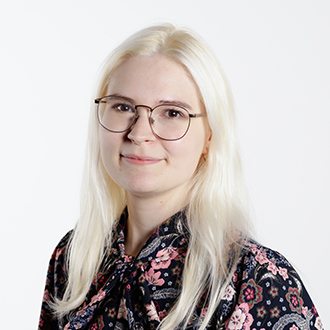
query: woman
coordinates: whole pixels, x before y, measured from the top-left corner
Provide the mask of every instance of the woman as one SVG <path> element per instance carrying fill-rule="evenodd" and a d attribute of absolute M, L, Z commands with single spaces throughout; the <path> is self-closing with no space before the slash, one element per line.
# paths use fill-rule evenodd
<path fill-rule="evenodd" d="M 83 187 L 81 216 L 74 230 L 66 235 L 55 249 L 50 263 L 40 320 L 39 329 L 254 329 L 294 329 L 323 328 L 319 316 L 298 275 L 283 256 L 254 242 L 251 238 L 248 206 L 238 148 L 232 97 L 222 71 L 214 56 L 201 38 L 189 31 L 168 25 L 161 25 L 142 30 L 127 40 L 113 52 L 105 62 L 96 92 L 96 106 L 91 109 L 89 140 Z"/>

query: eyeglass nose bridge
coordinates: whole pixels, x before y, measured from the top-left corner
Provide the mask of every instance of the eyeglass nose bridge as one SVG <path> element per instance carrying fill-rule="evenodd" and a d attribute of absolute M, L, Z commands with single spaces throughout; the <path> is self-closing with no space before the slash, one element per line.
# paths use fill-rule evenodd
<path fill-rule="evenodd" d="M 134 107 L 136 111 L 136 115 L 133 120 L 129 127 L 128 127 L 126 131 L 131 131 L 137 122 L 140 117 L 139 111 L 138 108 L 141 107 L 145 108 L 149 111 L 148 118 L 149 116 L 148 120 L 149 124 L 152 134 L 157 136 L 157 134 L 155 133 L 153 128 L 152 125 L 154 123 L 154 119 L 152 117 L 152 112 L 154 109 L 149 106 L 145 105 L 135 105 Z"/>
<path fill-rule="evenodd" d="M 135 125 L 140 116 L 139 111 L 138 113 L 138 108 L 145 108 L 149 110 L 148 112 L 150 113 L 148 114 L 149 120 L 149 124 L 153 133 L 154 133 L 152 126 L 153 122 L 154 124 L 154 119 L 152 117 L 152 112 L 154 109 L 149 106 L 145 105 L 135 105 L 134 107 L 137 111 L 135 118 L 134 118 L 132 123 L 129 128 L 130 130 Z"/>

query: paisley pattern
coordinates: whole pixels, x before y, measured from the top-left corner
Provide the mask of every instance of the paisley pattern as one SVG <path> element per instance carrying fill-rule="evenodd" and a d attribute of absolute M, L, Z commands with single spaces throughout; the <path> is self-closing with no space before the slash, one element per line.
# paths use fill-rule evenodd
<path fill-rule="evenodd" d="M 72 232 L 68 233 L 57 246 L 50 261 L 38 330 L 101 329 L 156 329 L 161 319 L 165 317 L 180 293 L 182 281 L 182 275 L 189 237 L 185 224 L 186 219 L 183 212 L 179 212 L 166 221 L 154 232 L 136 258 L 125 254 L 124 235 L 127 215 L 124 211 L 114 235 L 115 239 L 112 247 L 104 260 L 100 271 L 92 283 L 90 289 L 82 306 L 68 315 L 60 322 L 53 316 L 48 304 L 54 296 L 62 297 L 65 288 L 66 278 L 64 257 Z M 278 253 L 262 246 L 251 240 L 245 240 L 241 255 L 231 282 L 226 291 L 207 329 L 231 329 L 235 330 L 278 329 L 296 330 L 301 329 L 323 329 L 319 315 L 303 285 L 298 275 L 286 259 Z M 198 329 L 207 310 L 198 305 L 188 325 L 188 329 Z"/>

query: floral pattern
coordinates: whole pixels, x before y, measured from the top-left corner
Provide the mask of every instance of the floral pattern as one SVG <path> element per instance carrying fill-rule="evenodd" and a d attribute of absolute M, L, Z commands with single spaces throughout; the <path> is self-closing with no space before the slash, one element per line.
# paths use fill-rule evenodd
<path fill-rule="evenodd" d="M 140 329 L 156 329 L 162 319 L 166 316 L 181 292 L 182 274 L 189 238 L 185 225 L 186 220 L 183 211 L 176 214 L 161 225 L 148 240 L 136 258 L 125 254 L 124 236 L 127 213 L 123 213 L 118 226 L 114 233 L 114 243 L 104 260 L 99 272 L 93 281 L 84 303 L 77 310 L 73 311 L 61 321 L 53 317 L 49 305 L 54 296 L 61 298 L 64 292 L 66 283 L 65 256 L 72 232 L 68 233 L 57 246 L 50 260 L 38 330 L 63 330 Z M 212 329 L 251 330 L 280 330 L 323 329 L 320 317 L 297 273 L 282 255 L 251 240 L 246 239 L 233 276 L 207 328 Z M 208 309 L 201 300 L 188 324 L 188 329 L 198 329 Z"/>
<path fill-rule="evenodd" d="M 247 283 L 244 283 L 241 287 L 242 294 L 240 296 L 238 301 L 242 303 L 245 302 L 249 305 L 249 309 L 250 308 L 255 304 L 261 301 L 262 299 L 262 288 L 256 284 L 254 280 L 250 279 Z"/>
<path fill-rule="evenodd" d="M 249 312 L 249 308 L 248 304 L 245 303 L 238 306 L 236 306 L 235 310 L 228 321 L 228 323 L 227 328 L 231 330 L 240 330 L 238 329 L 246 330 L 250 330 L 250 327 L 253 322 L 253 318 L 251 314 Z"/>

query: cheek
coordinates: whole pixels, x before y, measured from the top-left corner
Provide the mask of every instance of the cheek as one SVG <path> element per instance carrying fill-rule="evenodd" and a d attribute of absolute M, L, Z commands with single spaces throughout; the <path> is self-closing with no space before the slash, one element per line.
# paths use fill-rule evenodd
<path fill-rule="evenodd" d="M 101 131 L 99 134 L 100 144 L 100 151 L 101 159 L 105 164 L 105 158 L 107 154 L 107 150 L 109 149 L 107 141 L 105 138 L 104 133 L 103 135 Z"/>
<path fill-rule="evenodd" d="M 207 154 L 207 133 L 202 125 L 198 130 L 191 130 L 191 136 L 187 136 L 189 142 L 182 148 L 181 155 L 185 164 L 185 167 L 192 172 L 194 172 L 200 163 L 201 159 L 206 152 Z"/>
<path fill-rule="evenodd" d="M 108 172 L 109 168 L 107 168 L 111 165 L 114 159 L 114 155 L 116 148 L 117 150 L 116 145 L 119 143 L 116 143 L 116 136 L 112 136 L 106 132 L 101 132 L 99 133 L 100 139 L 100 153 L 101 159 L 103 163 L 107 170 Z"/>
<path fill-rule="evenodd" d="M 193 140 L 188 138 L 190 137 L 186 135 L 187 139 L 183 138 L 183 139 L 177 141 L 176 145 L 173 145 L 172 154 L 174 158 L 178 160 L 177 165 L 179 167 L 185 171 L 194 172 L 199 162 L 205 144 L 200 141 L 202 140 Z"/>

